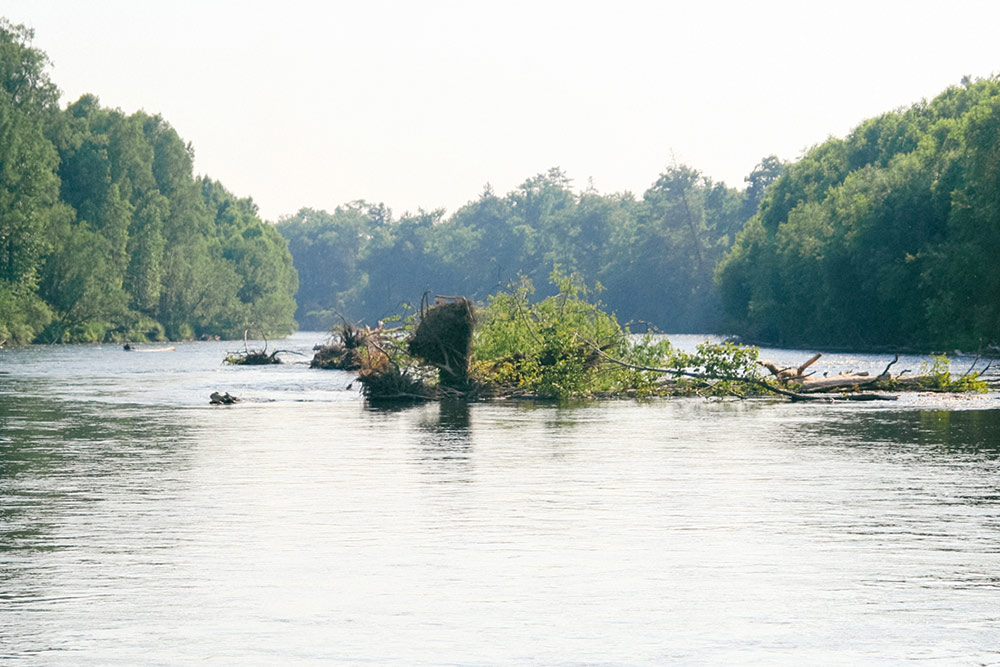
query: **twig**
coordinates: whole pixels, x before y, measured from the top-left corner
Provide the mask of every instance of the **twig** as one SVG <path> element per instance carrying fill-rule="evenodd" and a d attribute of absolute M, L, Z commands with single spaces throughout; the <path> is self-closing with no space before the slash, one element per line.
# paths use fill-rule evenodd
<path fill-rule="evenodd" d="M 894 364 L 898 362 L 899 356 L 897 353 L 894 358 L 886 367 L 883 371 L 878 377 L 882 377 L 887 375 L 890 369 Z"/>
<path fill-rule="evenodd" d="M 519 299 L 515 298 L 515 304 L 517 305 L 518 311 L 522 318 L 529 332 L 538 345 L 544 347 L 544 345 L 538 337 L 534 331 L 523 310 L 521 307 Z"/>
<path fill-rule="evenodd" d="M 978 353 L 977 355 L 969 368 L 966 372 L 962 374 L 961 378 L 964 378 L 971 374 L 973 370 L 978 363 L 980 359 Z"/>

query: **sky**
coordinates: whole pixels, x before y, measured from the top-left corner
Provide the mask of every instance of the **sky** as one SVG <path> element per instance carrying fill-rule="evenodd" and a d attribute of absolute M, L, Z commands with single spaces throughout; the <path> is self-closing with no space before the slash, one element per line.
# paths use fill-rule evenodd
<path fill-rule="evenodd" d="M 162 115 L 195 150 L 195 173 L 211 176 L 239 197 L 253 197 L 263 218 L 275 221 L 304 207 L 328 210 L 357 199 L 384 203 L 397 214 L 442 208 L 451 212 L 480 195 L 487 183 L 500 195 L 553 166 L 563 169 L 578 190 L 643 193 L 675 161 L 736 188 L 765 155 L 791 160 L 831 136 L 844 136 L 865 118 L 931 98 L 966 75 L 976 78 L 1000 73 L 1000 2 L 986 1 L 747 2 L 594 1 L 306 0 L 170 0 L 0 0 L 0 16 L 35 29 L 34 43 L 51 59 L 50 77 L 63 92 L 63 105 L 91 92 L 107 107 Z"/>

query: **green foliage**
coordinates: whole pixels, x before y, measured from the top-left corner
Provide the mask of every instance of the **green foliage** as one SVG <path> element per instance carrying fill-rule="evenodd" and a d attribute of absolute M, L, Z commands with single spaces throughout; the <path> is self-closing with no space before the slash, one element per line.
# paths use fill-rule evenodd
<path fill-rule="evenodd" d="M 987 383 L 979 377 L 978 372 L 969 372 L 953 379 L 950 368 L 951 364 L 949 358 L 943 354 L 933 356 L 933 362 L 929 364 L 923 363 L 920 373 L 923 377 L 922 386 L 930 390 L 946 392 L 966 392 L 985 393 L 989 390 Z"/>
<path fill-rule="evenodd" d="M 677 394 L 725 395 L 747 392 L 746 385 L 734 380 L 680 378 L 665 385 L 662 369 L 720 377 L 757 378 L 757 350 L 729 343 L 719 344 L 703 343 L 693 355 L 675 350 L 666 339 L 650 336 L 636 339 L 618 324 L 617 319 L 587 299 L 591 292 L 576 275 L 564 274 L 556 270 L 550 278 L 558 290 L 556 294 L 535 302 L 529 300 L 534 288 L 529 280 L 523 279 L 513 289 L 491 296 L 481 315 L 473 342 L 475 359 L 473 370 L 482 384 L 521 390 L 541 397 L 561 399 L 602 394 L 645 396 L 664 393 Z M 624 361 L 631 368 L 612 360 Z"/>
<path fill-rule="evenodd" d="M 47 57 L 29 45 L 34 33 L 23 26 L 15 26 L 0 18 L 0 279 L 5 285 L 5 308 L 11 309 L 0 323 L 18 342 L 30 336 L 41 321 L 33 294 L 37 285 L 39 262 L 49 249 L 48 228 L 53 217 L 59 215 L 58 196 L 59 182 L 56 173 L 58 155 L 44 135 L 45 126 L 54 112 L 58 93 L 46 76 Z M 19 312 L 22 307 L 35 312 Z"/>
<path fill-rule="evenodd" d="M 534 291 L 530 280 L 523 278 L 515 288 L 490 297 L 488 306 L 482 312 L 473 343 L 476 367 L 485 383 L 519 387 L 543 397 L 563 398 L 609 388 L 609 378 L 602 371 L 598 349 L 612 349 L 618 353 L 625 345 L 625 333 L 614 318 L 585 300 L 588 290 L 577 277 L 554 271 L 551 278 L 559 293 L 532 304 L 528 297 Z"/>
<path fill-rule="evenodd" d="M 51 308 L 35 294 L 17 285 L 12 285 L 4 280 L 0 280 L 0 344 L 21 345 L 30 343 L 38 333 L 52 321 Z"/>
<path fill-rule="evenodd" d="M 30 46 L 31 30 L 0 20 L 0 339 L 15 343 L 91 341 L 208 335 L 239 336 L 249 325 L 273 335 L 292 331 L 297 278 L 285 240 L 258 217 L 252 201 L 236 199 L 216 182 L 192 177 L 192 150 L 162 118 L 141 112 L 130 115 L 101 107 L 95 95 L 85 95 L 62 111 L 57 108 L 58 93 L 47 77 L 45 55 Z"/>
<path fill-rule="evenodd" d="M 487 186 L 478 198 L 446 217 L 441 209 L 394 217 L 386 207 L 358 201 L 337 208 L 334 214 L 306 209 L 278 224 L 278 230 L 286 237 L 300 275 L 298 320 L 306 328 L 327 329 L 339 315 L 373 323 L 398 310 L 400 304 L 426 291 L 436 294 L 461 295 L 482 302 L 524 276 L 539 286 L 539 297 L 552 296 L 558 287 L 545 281 L 554 266 L 600 281 L 606 288 L 602 296 L 629 320 L 674 331 L 706 331 L 718 324 L 719 309 L 712 283 L 712 269 L 782 166 L 774 157 L 765 159 L 748 179 L 747 194 L 711 181 L 692 168 L 677 166 L 667 169 L 640 200 L 628 193 L 601 195 L 591 188 L 574 193 L 570 179 L 557 167 L 530 178 L 502 197 Z"/>
<path fill-rule="evenodd" d="M 821 344 L 861 348 L 870 346 L 955 347 L 975 349 L 1000 343 L 1000 270 L 995 260 L 1000 249 L 1000 79 L 992 78 L 949 88 L 935 99 L 863 122 L 845 139 L 832 139 L 808 152 L 767 190 L 757 215 L 748 222 L 715 272 L 728 329 L 754 339 L 786 345 Z"/>
<path fill-rule="evenodd" d="M 370 207 L 362 201 L 337 208 L 333 214 L 304 208 L 293 216 L 284 218 L 278 223 L 276 229 L 286 239 L 298 271 L 299 285 L 297 296 L 298 307 L 295 316 L 302 327 L 317 330 L 326 330 L 339 320 L 339 315 L 353 319 L 362 319 L 362 314 L 354 311 L 368 282 L 358 266 L 363 244 L 374 224 L 367 212 Z"/>

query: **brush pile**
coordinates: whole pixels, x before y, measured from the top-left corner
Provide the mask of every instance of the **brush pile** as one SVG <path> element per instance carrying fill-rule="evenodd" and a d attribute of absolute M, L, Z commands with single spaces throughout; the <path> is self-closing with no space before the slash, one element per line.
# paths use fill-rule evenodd
<path fill-rule="evenodd" d="M 229 352 L 224 359 L 224 363 L 232 365 L 263 365 L 282 364 L 281 360 L 277 355 L 284 352 L 290 352 L 292 351 L 278 349 L 268 352 L 268 343 L 266 337 L 264 340 L 264 347 L 261 349 L 252 349 L 248 347 L 247 336 L 249 331 L 245 331 L 243 340 L 244 344 L 244 351 Z"/>
<path fill-rule="evenodd" d="M 362 327 L 345 321 L 334 333 L 333 341 L 317 350 L 310 364 L 310 368 L 344 370 L 351 371 L 364 369 L 366 357 L 382 354 L 378 349 L 380 340 L 384 332 L 381 328 L 372 329 L 367 326 Z"/>
<path fill-rule="evenodd" d="M 469 389 L 469 366 L 473 333 L 475 325 L 475 314 L 472 302 L 463 297 L 436 297 L 434 306 L 423 311 L 420 322 L 407 347 L 410 354 L 421 359 L 439 370 L 439 382 L 442 388 L 461 393 Z"/>

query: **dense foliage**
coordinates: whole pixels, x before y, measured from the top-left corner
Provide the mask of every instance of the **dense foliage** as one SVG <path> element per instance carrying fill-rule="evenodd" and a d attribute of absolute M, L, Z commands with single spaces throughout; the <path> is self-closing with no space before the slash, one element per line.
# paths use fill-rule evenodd
<path fill-rule="evenodd" d="M 491 296 L 479 315 L 473 343 L 473 375 L 479 383 L 494 391 L 505 388 L 545 398 L 561 398 L 601 395 L 740 395 L 759 392 L 760 388 L 743 382 L 720 380 L 720 376 L 759 379 L 756 348 L 727 344 L 702 343 L 694 353 L 686 353 L 673 347 L 666 338 L 655 336 L 636 337 L 618 323 L 614 315 L 606 312 L 579 278 L 555 271 L 550 278 L 557 293 L 538 300 L 531 299 L 534 291 L 531 281 L 524 279 L 515 287 Z M 687 377 L 651 370 L 642 370 L 643 367 L 687 372 Z M 695 375 L 714 375 L 712 380 L 698 379 Z"/>
<path fill-rule="evenodd" d="M 0 343 L 91 341 L 210 335 L 239 336 L 247 328 L 276 335 L 292 331 L 297 279 L 284 238 L 260 220 L 252 200 L 236 198 L 215 181 L 192 175 L 192 150 L 161 117 L 140 112 L 130 115 L 101 107 L 97 98 L 87 94 L 64 109 L 58 108 L 58 92 L 46 75 L 46 56 L 30 46 L 31 30 L 0 20 Z"/>
<path fill-rule="evenodd" d="M 702 343 L 693 354 L 676 349 L 666 338 L 656 335 L 636 336 L 620 325 L 614 315 L 605 311 L 579 276 L 554 271 L 549 279 L 556 293 L 535 299 L 533 282 L 523 276 L 517 284 L 490 296 L 487 303 L 475 309 L 464 298 L 434 306 L 408 318 L 401 328 L 366 330 L 361 346 L 359 378 L 367 399 L 375 401 L 409 401 L 439 398 L 535 398 L 560 400 L 591 397 L 691 395 L 720 396 L 759 394 L 770 388 L 760 377 L 756 348 L 727 343 Z M 465 358 L 469 367 L 457 371 L 454 364 Z M 341 336 L 345 342 L 352 328 L 344 325 Z M 470 317 L 468 322 L 457 315 L 466 311 Z M 461 382 L 445 381 L 461 377 Z M 463 345 L 455 344 L 465 336 Z"/>
<path fill-rule="evenodd" d="M 769 156 L 748 176 L 741 192 L 685 166 L 672 165 L 640 196 L 574 190 L 565 173 L 555 168 L 530 178 L 504 196 L 489 188 L 447 217 L 441 209 L 394 216 L 386 206 L 354 201 L 330 212 L 304 209 L 273 227 L 261 221 L 252 200 L 236 198 L 217 182 L 192 175 L 192 148 L 159 116 L 103 108 L 91 94 L 61 109 L 44 54 L 30 46 L 32 31 L 0 19 L 0 344 L 242 335 L 245 329 L 271 336 L 292 331 L 294 313 L 304 328 L 325 329 L 342 319 L 375 324 L 426 293 L 466 296 L 480 303 L 507 290 L 497 304 L 523 289 L 522 278 L 539 285 L 540 304 L 561 290 L 543 279 L 554 270 L 587 277 L 623 323 L 677 332 L 721 331 L 781 345 L 979 349 L 1000 344 L 1000 166 L 1000 78 L 962 82 L 933 99 L 865 121 L 844 139 L 830 139 L 788 166 Z"/>
<path fill-rule="evenodd" d="M 298 321 L 305 328 L 326 329 L 341 316 L 372 323 L 399 310 L 400 303 L 417 300 L 424 291 L 483 300 L 526 277 L 541 286 L 542 297 L 554 292 L 545 279 L 554 268 L 582 275 L 604 286 L 604 298 L 622 319 L 641 329 L 645 323 L 676 332 L 713 330 L 719 322 L 718 300 L 712 287 L 712 271 L 745 220 L 755 211 L 761 194 L 783 167 L 775 158 L 767 158 L 749 178 L 745 193 L 715 182 L 684 166 L 669 167 L 639 200 L 630 194 L 601 195 L 591 189 L 577 193 L 564 173 L 557 168 L 531 178 L 505 196 L 497 196 L 488 186 L 481 195 L 446 218 L 441 210 L 394 217 L 384 206 L 357 202 L 337 208 L 333 213 L 304 209 L 277 224 L 280 232 L 287 238 L 300 276 Z"/>
<path fill-rule="evenodd" d="M 787 345 L 957 347 L 976 349 L 1000 343 L 1000 198 L 1000 80 L 993 78 L 951 87 L 935 99 L 865 121 L 845 139 L 831 139 L 811 150 L 782 176 L 765 195 L 759 212 L 749 221 L 716 272 L 728 328 L 758 340 Z"/>

